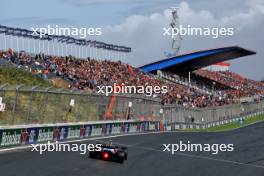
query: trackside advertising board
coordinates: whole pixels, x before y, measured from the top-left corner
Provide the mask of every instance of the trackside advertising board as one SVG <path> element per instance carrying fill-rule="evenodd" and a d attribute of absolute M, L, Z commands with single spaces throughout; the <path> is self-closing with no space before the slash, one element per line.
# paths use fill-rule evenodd
<path fill-rule="evenodd" d="M 67 140 L 76 139 L 86 138 L 98 136 L 106 136 L 110 135 L 131 133 L 151 131 L 158 130 L 159 125 L 156 124 L 160 122 L 148 122 L 142 121 L 144 122 L 119 122 L 90 124 L 76 125 L 51 126 L 35 127 L 26 128 L 8 129 L 0 129 L 0 147 L 7 147 L 19 145 L 26 145 L 51 141 L 63 141 Z"/>
<path fill-rule="evenodd" d="M 9 129 L 7 130 L 1 130 L 0 133 L 1 138 L 0 139 L 0 147 L 5 147 L 17 145 L 21 144 L 22 133 L 22 129 Z"/>

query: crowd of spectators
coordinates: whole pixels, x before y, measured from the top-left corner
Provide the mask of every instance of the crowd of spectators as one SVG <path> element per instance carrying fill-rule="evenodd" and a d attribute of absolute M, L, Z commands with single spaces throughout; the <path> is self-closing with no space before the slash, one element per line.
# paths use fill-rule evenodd
<path fill-rule="evenodd" d="M 199 92 L 194 89 L 178 84 L 159 79 L 153 75 L 147 74 L 128 64 L 123 63 L 120 61 L 98 60 L 88 58 L 85 60 L 73 58 L 72 56 L 63 57 L 49 56 L 43 54 L 31 55 L 25 52 L 15 53 L 10 49 L 6 52 L 0 51 L 0 57 L 15 64 L 19 67 L 26 68 L 32 72 L 39 75 L 43 78 L 47 78 L 53 75 L 61 78 L 69 83 L 69 88 L 75 88 L 90 92 L 97 92 L 97 86 L 119 84 L 124 83 L 125 85 L 142 86 L 167 86 L 169 92 L 165 94 L 153 95 L 157 97 L 161 98 L 163 104 L 175 104 L 182 105 L 186 107 L 196 107 L 219 106 L 226 104 L 234 103 L 235 101 L 233 92 L 228 92 L 220 96 L 212 95 Z M 217 74 L 213 72 L 208 73 L 205 71 L 198 70 L 196 74 L 206 77 L 212 80 L 220 82 L 222 84 L 228 84 L 233 88 L 229 91 L 239 91 L 243 88 L 242 92 L 245 92 L 244 89 L 248 91 L 251 89 L 258 87 L 262 87 L 261 91 L 263 91 L 263 86 L 261 83 L 255 84 L 250 79 L 250 81 L 231 73 L 221 73 Z"/>
<path fill-rule="evenodd" d="M 198 75 L 204 77 L 221 84 L 226 86 L 230 88 L 230 89 L 225 90 L 226 93 L 232 95 L 232 96 L 237 98 L 246 97 L 250 97 L 258 95 L 264 95 L 264 84 L 261 82 L 255 81 L 244 77 L 240 75 L 230 71 L 212 71 L 200 69 L 194 73 Z"/>

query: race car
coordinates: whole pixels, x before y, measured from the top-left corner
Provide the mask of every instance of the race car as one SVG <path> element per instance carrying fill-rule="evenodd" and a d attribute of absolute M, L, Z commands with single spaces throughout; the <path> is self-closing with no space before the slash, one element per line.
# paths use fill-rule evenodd
<path fill-rule="evenodd" d="M 107 143 L 101 143 L 101 150 L 99 151 L 90 151 L 89 153 L 89 157 L 92 158 L 96 159 L 100 159 L 104 160 L 117 162 L 123 164 L 124 160 L 127 160 L 128 155 L 128 151 L 127 147 L 123 146 L 116 145 L 111 142 L 113 141 L 111 141 Z"/>

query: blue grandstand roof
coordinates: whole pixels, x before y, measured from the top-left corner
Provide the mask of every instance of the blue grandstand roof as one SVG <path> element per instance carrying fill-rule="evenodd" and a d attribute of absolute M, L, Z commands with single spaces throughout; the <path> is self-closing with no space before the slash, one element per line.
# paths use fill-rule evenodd
<path fill-rule="evenodd" d="M 157 72 L 155 71 L 160 70 L 181 71 L 191 71 L 199 69 L 203 67 L 228 60 L 235 59 L 239 57 L 241 57 L 249 55 L 256 54 L 255 52 L 236 46 L 230 46 L 232 47 L 227 47 L 212 49 L 194 52 L 192 53 L 181 55 L 170 58 L 169 58 L 155 62 L 139 67 L 142 70 L 146 72 Z"/>

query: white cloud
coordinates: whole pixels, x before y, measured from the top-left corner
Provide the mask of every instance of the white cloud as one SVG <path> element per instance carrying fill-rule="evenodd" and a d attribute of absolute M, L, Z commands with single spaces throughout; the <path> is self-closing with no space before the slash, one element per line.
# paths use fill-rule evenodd
<path fill-rule="evenodd" d="M 248 57 L 248 59 L 243 59 L 232 62 L 234 66 L 232 67 L 234 71 L 237 71 L 251 77 L 259 79 L 264 76 L 262 65 L 264 65 L 264 61 L 262 59 L 264 56 L 263 49 L 260 47 L 263 46 L 263 37 L 262 30 L 264 26 L 264 3 L 260 0 L 248 0 L 245 2 L 246 10 L 240 13 L 235 13 L 231 15 L 214 16 L 213 12 L 206 10 L 197 11 L 192 9 L 191 5 L 186 2 L 179 3 L 180 11 L 179 10 L 181 24 L 186 25 L 205 27 L 205 26 L 234 27 L 235 31 L 235 35 L 231 37 L 221 37 L 217 39 L 213 39 L 210 37 L 184 37 L 182 48 L 182 52 L 231 45 L 238 45 L 257 51 L 257 55 Z M 121 24 L 113 26 L 108 26 L 103 30 L 104 34 L 101 39 L 102 40 L 120 44 L 124 44 L 132 47 L 133 51 L 130 56 L 125 62 L 131 63 L 136 66 L 148 63 L 152 61 L 162 59 L 164 51 L 168 51 L 170 48 L 170 38 L 162 36 L 164 27 L 169 27 L 170 15 L 168 10 L 164 10 L 164 13 L 155 13 L 148 16 L 138 15 L 131 15 Z M 254 70 L 250 70 L 253 68 L 249 64 L 254 65 Z"/>
<path fill-rule="evenodd" d="M 132 3 L 139 3 L 142 1 L 140 0 L 59 0 L 61 1 L 68 2 L 73 4 L 82 5 L 87 5 L 102 4 L 117 4 Z M 150 1 L 150 2 L 154 0 L 148 0 L 146 1 Z M 161 0 L 155 0 L 158 1 L 163 1 Z"/>

